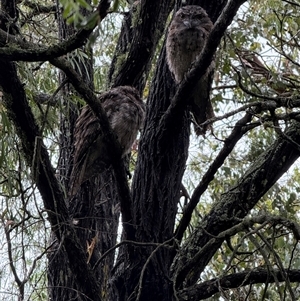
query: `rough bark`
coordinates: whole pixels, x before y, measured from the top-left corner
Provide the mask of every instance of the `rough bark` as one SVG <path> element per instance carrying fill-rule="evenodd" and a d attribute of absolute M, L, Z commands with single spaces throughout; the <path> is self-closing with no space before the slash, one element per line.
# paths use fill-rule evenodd
<path fill-rule="evenodd" d="M 163 33 L 168 16 L 172 7 L 172 0 L 162 1 L 156 0 L 146 0 L 144 1 L 135 1 L 131 7 L 130 11 L 125 16 L 123 22 L 121 31 L 113 60 L 111 66 L 109 74 L 109 81 L 111 86 L 130 85 L 135 87 L 141 92 L 143 91 L 150 68 L 152 59 L 159 41 Z"/>
<path fill-rule="evenodd" d="M 290 282 L 298 282 L 300 275 L 300 270 L 272 270 L 271 272 L 263 268 L 258 268 L 253 270 L 234 274 L 226 276 L 220 279 L 212 279 L 196 285 L 192 288 L 185 289 L 178 294 L 178 300 L 188 300 L 190 301 L 203 300 L 212 296 L 218 292 L 226 291 L 226 290 L 240 287 L 241 286 L 245 286 L 251 284 L 260 284 L 273 283 L 277 281 L 286 281 L 288 277 Z"/>
<path fill-rule="evenodd" d="M 97 298 L 102 299 L 107 293 L 107 284 L 113 263 L 114 254 L 110 254 L 97 268 L 92 268 L 101 255 L 116 243 L 117 229 L 119 216 L 118 203 L 117 198 L 113 198 L 111 194 L 116 194 L 114 185 L 107 185 L 115 182 L 113 174 L 111 170 L 84 183 L 76 196 L 67 200 L 68 212 L 71 220 L 75 227 L 75 231 L 82 249 L 85 253 L 83 259 L 92 271 L 93 275 L 97 280 L 99 287 Z M 76 277 L 69 268 L 71 262 L 66 253 L 65 249 L 61 247 L 61 242 L 52 237 L 53 245 L 48 257 L 49 261 L 48 270 L 49 292 L 49 296 L 51 300 L 69 300 L 73 299 L 82 300 L 89 300 L 89 297 L 81 288 Z M 74 141 L 73 136 L 73 131 L 80 107 L 68 100 L 67 95 L 77 92 L 71 84 L 65 85 L 61 96 L 66 110 L 60 115 L 61 137 L 60 160 L 59 162 L 60 180 L 68 195 L 69 178 L 72 167 L 72 157 Z M 84 47 L 82 50 L 90 57 L 84 61 L 78 61 L 76 65 L 78 68 L 72 72 L 87 84 L 85 89 L 93 89 L 93 76 L 92 57 L 91 50 Z M 76 35 L 76 31 L 73 26 L 67 25 L 61 16 L 61 11 L 58 15 L 59 36 L 62 41 Z M 60 76 L 61 82 L 68 80 L 68 74 L 62 72 Z M 70 259 L 76 262 L 75 258 Z M 83 10 L 82 14 L 87 14 Z M 77 85 L 73 81 L 72 85 Z"/>

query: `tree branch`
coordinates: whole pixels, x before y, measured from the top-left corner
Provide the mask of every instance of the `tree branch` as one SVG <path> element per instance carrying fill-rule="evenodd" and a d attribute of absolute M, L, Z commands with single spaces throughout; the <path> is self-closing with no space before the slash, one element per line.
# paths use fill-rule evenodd
<path fill-rule="evenodd" d="M 60 58 L 55 58 L 57 59 L 50 60 L 50 63 L 62 70 L 66 75 L 76 90 L 83 98 L 91 108 L 94 113 L 98 118 L 100 126 L 105 134 L 105 140 L 109 150 L 110 148 L 110 153 L 112 165 L 115 173 L 117 185 L 121 202 L 121 207 L 123 226 L 126 228 L 130 228 L 130 222 L 132 221 L 131 210 L 131 196 L 130 191 L 128 185 L 124 163 L 121 157 L 121 148 L 112 130 L 107 117 L 98 99 L 93 92 L 77 73 L 73 69 L 71 65 L 65 60 Z"/>
<path fill-rule="evenodd" d="M 259 200 L 273 185 L 293 164 L 300 154 L 299 150 L 296 146 L 300 144 L 300 124 L 297 122 L 292 122 L 291 126 L 286 130 L 285 134 L 293 143 L 280 136 L 267 150 L 262 153 L 239 181 L 223 195 L 222 199 L 217 203 L 215 203 L 209 214 L 205 216 L 203 220 L 186 241 L 180 253 L 175 260 L 174 268 L 178 271 L 174 273 L 178 275 L 177 282 L 179 286 L 184 283 L 192 284 L 196 282 L 200 274 L 216 251 L 222 243 L 224 239 L 217 239 L 207 252 L 199 260 L 197 264 L 192 267 L 190 271 L 184 271 L 184 268 L 192 259 L 206 244 L 210 239 L 211 235 L 216 236 L 223 231 L 230 228 L 238 223 L 240 219 L 245 217 L 256 204 Z M 184 281 L 187 277 L 188 281 Z"/>
<path fill-rule="evenodd" d="M 281 282 L 286 281 L 284 274 L 288 277 L 290 282 L 299 282 L 300 276 L 300 270 L 272 270 L 272 273 L 266 269 L 262 268 L 258 268 L 251 271 L 247 271 L 233 274 L 218 279 L 216 278 L 187 288 L 180 291 L 177 296 L 179 300 L 187 300 L 191 301 L 202 300 L 210 297 L 217 293 L 222 291 L 245 286 L 251 284 L 275 283 L 275 279 Z"/>
<path fill-rule="evenodd" d="M 0 57 L 12 61 L 26 61 L 30 62 L 41 61 L 46 61 L 66 54 L 82 46 L 86 43 L 88 37 L 93 30 L 94 29 L 83 29 L 71 37 L 67 40 L 57 44 L 47 47 L 42 46 L 32 43 L 28 42 L 24 40 L 20 37 L 11 35 L 4 31 L 0 29 L 0 45 L 2 46 L 0 49 Z"/>
<path fill-rule="evenodd" d="M 231 134 L 225 139 L 223 147 L 203 177 L 201 181 L 195 189 L 190 201 L 184 209 L 182 218 L 175 233 L 177 239 L 181 240 L 185 231 L 188 226 L 192 216 L 193 211 L 197 205 L 202 195 L 206 190 L 209 184 L 213 179 L 220 166 L 222 165 L 237 143 L 243 136 L 244 134 L 255 126 L 249 124 L 253 115 L 257 114 L 264 110 L 269 110 L 284 106 L 287 107 L 295 107 L 300 105 L 300 100 L 294 99 L 289 102 L 285 99 L 277 99 L 277 101 L 273 101 L 257 102 L 245 105 L 238 109 L 223 116 L 217 117 L 207 120 L 204 124 L 208 124 L 216 120 L 220 120 L 228 116 L 230 116 L 247 108 L 251 108 L 242 119 L 237 122 Z M 279 119 L 296 119 L 300 113 L 294 112 L 292 114 L 286 115 L 279 115 Z M 268 120 L 265 116 L 261 121 Z M 288 103 L 292 103 L 289 106 Z"/>
<path fill-rule="evenodd" d="M 219 168 L 222 165 L 237 143 L 250 128 L 246 126 L 252 119 L 252 114 L 247 113 L 244 117 L 237 122 L 232 132 L 226 139 L 223 147 L 207 171 L 204 175 L 201 181 L 195 189 L 193 193 L 190 201 L 184 209 L 183 215 L 175 232 L 175 237 L 181 241 L 181 240 L 185 231 L 189 224 L 192 216 L 192 214 L 198 203 L 200 198 L 207 188 L 209 184 L 213 179 Z"/>
<path fill-rule="evenodd" d="M 22 4 L 26 6 L 31 9 L 31 10 L 25 18 L 20 21 L 20 25 L 21 27 L 23 26 L 30 20 L 35 16 L 42 14 L 56 13 L 56 5 L 50 5 L 46 6 L 41 4 L 33 3 L 29 1 L 23 1 L 23 3 Z"/>
<path fill-rule="evenodd" d="M 28 42 L 24 40 L 20 37 L 9 34 L 5 31 L 0 29 L 0 45 L 2 46 L 0 49 L 0 57 L 12 61 L 27 61 L 31 62 L 36 61 L 47 61 L 66 54 L 78 48 L 84 46 L 89 36 L 93 31 L 98 24 L 97 21 L 92 28 L 88 27 L 82 29 L 68 39 L 57 44 L 47 47 Z M 108 9 L 111 1 L 105 0 L 101 0 L 97 10 L 99 23 L 104 19 L 107 14 Z"/>
<path fill-rule="evenodd" d="M 26 160 L 28 165 L 33 167 L 32 173 L 34 174 L 34 179 L 43 199 L 44 205 L 47 211 L 52 230 L 64 246 L 70 259 L 70 267 L 72 271 L 76 276 L 83 292 L 93 300 L 100 300 L 98 284 L 91 269 L 86 263 L 86 255 L 80 244 L 72 223 L 70 220 L 63 193 L 59 184 L 55 176 L 55 173 L 50 161 L 49 155 L 45 146 L 43 143 L 41 134 L 28 103 L 23 86 L 18 77 L 16 68 L 14 64 L 5 60 L 1 60 L 0 85 L 3 91 L 3 97 L 5 106 L 8 114 L 15 126 L 18 135 L 21 141 Z M 78 259 L 75 262 L 74 258 Z"/>
<path fill-rule="evenodd" d="M 4 229 L 5 234 L 7 243 L 7 250 L 9 261 L 9 265 L 13 275 L 14 279 L 18 286 L 20 291 L 22 290 L 22 287 L 24 284 L 19 277 L 15 264 L 14 257 L 13 259 L 12 244 L 10 234 L 10 226 L 8 220 L 5 225 L 5 223 L 3 219 L 2 221 L 2 225 Z"/>
<path fill-rule="evenodd" d="M 263 226 L 267 224 L 270 224 L 274 226 L 280 224 L 292 231 L 295 238 L 298 240 L 300 235 L 300 227 L 297 223 L 281 217 L 280 216 L 266 215 L 259 215 L 251 218 L 246 218 L 239 223 L 228 229 L 219 233 L 217 237 L 210 233 L 206 233 L 210 236 L 210 239 L 194 256 L 183 268 L 180 273 L 187 273 L 191 270 L 193 266 L 198 264 L 199 260 L 204 257 L 207 252 L 214 244 L 218 240 L 225 240 L 225 239 L 233 236 L 238 233 L 246 230 L 256 224 L 260 224 Z M 254 231 L 257 232 L 257 229 Z"/>

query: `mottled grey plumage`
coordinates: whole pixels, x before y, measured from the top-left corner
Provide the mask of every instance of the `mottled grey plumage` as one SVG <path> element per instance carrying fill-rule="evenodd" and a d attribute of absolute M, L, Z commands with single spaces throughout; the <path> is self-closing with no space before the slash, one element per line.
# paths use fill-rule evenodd
<path fill-rule="evenodd" d="M 70 187 L 69 191 L 70 196 L 74 195 L 77 191 L 82 183 L 101 172 L 101 170 L 109 165 L 109 150 L 104 141 L 104 135 L 97 118 L 88 105 L 83 108 L 76 122 L 74 133 L 75 144 L 73 167 L 70 179 Z M 119 86 L 101 95 L 100 98 L 103 108 L 106 113 L 112 129 L 116 136 L 122 148 L 122 157 L 130 153 L 132 145 L 136 138 L 139 129 L 142 127 L 145 114 L 145 106 L 138 94 L 135 88 L 127 86 Z"/>
<path fill-rule="evenodd" d="M 167 60 L 169 68 L 173 75 L 177 83 L 181 82 L 193 62 L 200 53 L 203 48 L 207 38 L 212 29 L 213 25 L 205 10 L 199 6 L 193 5 L 185 6 L 178 10 L 170 25 L 167 38 L 166 47 Z M 196 123 L 199 125 L 208 119 L 214 116 L 213 109 L 210 100 L 210 93 L 214 69 L 214 61 L 213 61 L 202 78 L 196 85 L 193 94 L 188 96 L 192 98 L 190 108 Z M 205 134 L 206 127 L 202 128 L 195 126 L 196 135 Z"/>

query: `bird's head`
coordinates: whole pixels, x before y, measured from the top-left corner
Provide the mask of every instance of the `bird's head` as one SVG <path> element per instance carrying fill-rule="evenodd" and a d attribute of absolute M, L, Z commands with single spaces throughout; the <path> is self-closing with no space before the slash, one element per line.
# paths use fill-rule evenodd
<path fill-rule="evenodd" d="M 176 21 L 182 22 L 183 25 L 188 29 L 196 29 L 204 26 L 204 28 L 207 23 L 211 24 L 211 21 L 207 14 L 205 10 L 199 6 L 193 5 L 188 5 L 190 6 L 185 6 L 179 9 L 174 17 L 178 20 Z"/>

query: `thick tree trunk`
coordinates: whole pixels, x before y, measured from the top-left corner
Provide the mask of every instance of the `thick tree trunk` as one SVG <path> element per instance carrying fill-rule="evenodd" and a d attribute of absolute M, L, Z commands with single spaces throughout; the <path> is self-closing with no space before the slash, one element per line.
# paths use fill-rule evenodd
<path fill-rule="evenodd" d="M 132 185 L 132 206 L 134 241 L 146 243 L 141 246 L 126 245 L 121 249 L 114 275 L 114 282 L 118 296 L 118 300 L 172 300 L 174 294 L 171 273 L 171 265 L 175 256 L 174 226 L 180 194 L 181 182 L 185 167 L 189 142 L 190 126 L 189 114 L 186 106 L 182 105 L 181 109 L 174 111 L 172 118 L 166 124 L 163 117 L 170 105 L 175 92 L 175 85 L 166 63 L 165 54 L 165 47 L 163 46 L 151 87 L 147 103 L 148 108 L 145 125 L 139 146 L 139 157 Z M 206 8 L 212 19 L 216 20 L 225 4 L 225 1 L 220 1 L 217 5 L 211 6 L 209 1 L 187 1 L 187 4 L 199 4 Z M 147 243 L 160 243 L 160 246 L 152 246 Z M 127 238 L 126 228 L 123 237 Z"/>
<path fill-rule="evenodd" d="M 148 101 L 148 108 L 145 127 L 139 145 L 139 159 L 132 186 L 132 202 L 134 241 L 148 243 L 164 243 L 173 237 L 175 217 L 180 196 L 180 188 L 187 155 L 189 136 L 189 121 L 187 111 L 183 112 L 176 122 L 171 134 L 159 125 L 160 117 L 168 108 L 174 89 L 168 69 L 165 63 L 164 49 L 158 64 L 157 71 Z M 171 300 L 172 292 L 172 285 L 168 276 L 173 252 L 172 248 L 173 242 L 172 241 L 161 247 L 150 246 L 125 246 L 122 250 L 117 265 L 115 276 L 115 283 L 119 296 L 118 300 L 133 300 L 139 296 L 141 300 Z M 123 237 L 127 237 L 125 232 Z"/>
<path fill-rule="evenodd" d="M 108 293 L 108 282 L 113 264 L 114 260 L 114 251 L 109 255 L 95 267 L 94 266 L 102 254 L 115 245 L 117 237 L 117 231 L 120 213 L 117 196 L 114 176 L 111 169 L 108 169 L 83 184 L 77 194 L 66 202 L 82 248 L 86 251 L 86 260 L 90 267 L 94 267 L 93 272 L 100 286 L 101 293 L 98 298 L 107 297 Z M 53 244 L 48 255 L 48 273 L 49 295 L 50 300 L 90 300 L 88 297 L 81 293 L 75 276 L 68 267 L 70 263 L 67 255 L 60 243 L 53 234 L 51 239 Z M 77 106 L 68 99 L 68 95 L 76 93 L 74 89 L 69 83 L 63 86 L 61 97 L 66 110 L 62 112 L 60 117 L 61 135 L 61 142 L 59 166 L 59 176 L 67 196 L 68 195 L 69 179 L 72 168 L 72 158 L 74 142 L 73 132 L 74 126 L 81 107 Z M 90 58 L 84 61 L 78 61 L 76 65 L 80 68 L 77 72 L 90 87 L 93 87 L 93 72 L 91 51 L 83 49 Z M 59 10 L 58 15 L 59 36 L 61 40 L 68 38 L 75 33 L 74 27 L 66 25 Z M 65 81 L 65 75 L 61 72 L 60 79 L 61 83 Z"/>

